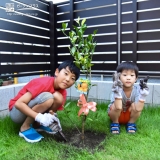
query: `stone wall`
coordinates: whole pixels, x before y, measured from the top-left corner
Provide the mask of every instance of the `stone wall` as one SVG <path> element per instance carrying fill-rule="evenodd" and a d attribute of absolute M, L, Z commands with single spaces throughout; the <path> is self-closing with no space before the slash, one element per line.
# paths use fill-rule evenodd
<path fill-rule="evenodd" d="M 92 84 L 96 84 L 97 85 L 91 88 L 89 95 L 89 100 L 93 100 L 97 102 L 106 102 L 110 100 L 111 91 L 112 83 L 111 81 L 92 81 Z M 3 116 L 7 115 L 9 113 L 8 110 L 8 106 L 9 100 L 13 98 L 18 92 L 26 83 L 22 83 L 20 84 L 12 85 L 0 87 L 0 115 Z M 160 105 L 160 84 L 152 83 L 148 83 L 149 89 L 150 89 L 150 93 L 149 96 L 148 96 L 145 104 L 149 104 L 153 106 L 158 105 Z M 79 94 L 74 86 L 70 87 L 72 88 L 67 89 L 67 98 L 73 100 L 77 100 L 79 96 Z M 107 110 L 107 105 L 106 108 Z M 138 85 L 137 83 L 136 85 Z"/>

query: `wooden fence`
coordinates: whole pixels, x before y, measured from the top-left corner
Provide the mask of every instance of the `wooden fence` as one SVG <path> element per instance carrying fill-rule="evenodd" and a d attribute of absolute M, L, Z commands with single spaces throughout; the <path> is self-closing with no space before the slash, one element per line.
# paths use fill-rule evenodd
<path fill-rule="evenodd" d="M 70 2 L 59 4 L 55 7 L 56 15 L 55 24 L 56 28 L 61 28 L 62 22 L 66 22 L 69 24 L 68 29 L 68 33 L 72 29 L 72 25 L 75 25 L 75 21 L 79 16 L 81 19 L 86 18 L 87 22 L 88 29 L 86 33 L 87 34 L 93 33 L 93 30 L 98 29 L 98 32 L 96 37 L 97 45 L 95 52 L 93 56 L 93 62 L 92 73 L 103 74 L 111 74 L 116 68 L 118 64 L 124 61 L 132 61 L 137 64 L 142 75 L 148 74 L 152 76 L 160 76 L 160 70 L 159 68 L 160 62 L 160 1 L 158 0 L 116 0 L 100 0 L 80 1 L 76 1 L 70 0 Z M 65 38 L 61 32 L 57 32 L 56 35 L 57 43 L 55 47 L 58 55 L 58 63 L 60 63 L 64 60 L 70 58 L 69 51 L 67 47 L 69 44 L 69 40 Z"/>
<path fill-rule="evenodd" d="M 92 74 L 102 74 L 111 75 L 115 70 L 118 64 L 124 61 L 133 61 L 138 65 L 141 75 L 148 74 L 152 76 L 159 76 L 160 74 L 159 68 L 160 58 L 160 0 L 92 0 L 88 1 L 76 0 L 70 0 L 69 2 L 53 5 L 53 3 L 42 0 L 1 0 L 0 3 L 0 78 L 5 77 L 7 73 L 14 77 L 15 72 L 17 77 L 23 76 L 43 74 L 49 74 L 53 75 L 55 68 L 63 61 L 67 59 L 71 59 L 68 48 L 70 44 L 69 40 L 60 32 L 56 29 L 61 28 L 62 22 L 68 22 L 68 33 L 78 17 L 82 18 L 80 19 L 86 18 L 86 22 L 88 27 L 86 34 L 91 34 L 93 30 L 98 29 L 96 36 L 97 46 L 93 58 Z"/>

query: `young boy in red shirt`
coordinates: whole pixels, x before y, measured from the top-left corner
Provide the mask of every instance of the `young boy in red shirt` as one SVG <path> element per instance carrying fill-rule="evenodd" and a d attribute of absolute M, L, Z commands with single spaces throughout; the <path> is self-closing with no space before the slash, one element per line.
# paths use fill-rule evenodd
<path fill-rule="evenodd" d="M 10 116 L 12 120 L 16 123 L 22 123 L 22 125 L 20 129 L 19 136 L 24 138 L 27 142 L 31 142 L 32 143 L 40 141 L 44 137 L 37 132 L 38 131 L 44 131 L 51 134 L 55 134 L 57 132 L 62 130 L 59 119 L 55 116 L 57 114 L 50 114 L 49 112 L 51 109 L 54 113 L 58 110 L 63 110 L 63 106 L 66 100 L 66 98 L 67 94 L 66 89 L 71 87 L 79 77 L 80 73 L 79 67 L 78 69 L 73 62 L 74 61 L 67 60 L 60 64 L 59 66 L 56 70 L 55 73 L 55 77 L 45 77 L 34 79 L 32 80 L 21 89 L 17 95 L 17 96 L 10 100 L 9 104 Z M 55 126 L 55 132 L 48 127 L 51 123 L 56 122 L 57 126 Z M 32 126 L 32 125 L 35 121 L 39 123 L 41 125 L 35 130 Z"/>

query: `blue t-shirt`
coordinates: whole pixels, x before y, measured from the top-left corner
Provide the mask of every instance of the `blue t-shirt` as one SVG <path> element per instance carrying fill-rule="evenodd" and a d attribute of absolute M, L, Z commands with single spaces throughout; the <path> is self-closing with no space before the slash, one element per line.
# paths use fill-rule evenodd
<path fill-rule="evenodd" d="M 138 100 L 140 87 L 138 86 L 133 86 L 132 93 L 131 91 L 131 95 L 128 99 L 126 96 L 123 90 L 121 94 L 122 94 L 122 107 L 124 112 L 130 107 L 132 103 L 136 102 L 137 103 L 139 99 Z M 115 100 L 114 96 L 114 92 L 112 92 L 111 96 L 111 100 L 109 105 L 108 106 L 108 112 L 110 107 L 114 102 Z"/>

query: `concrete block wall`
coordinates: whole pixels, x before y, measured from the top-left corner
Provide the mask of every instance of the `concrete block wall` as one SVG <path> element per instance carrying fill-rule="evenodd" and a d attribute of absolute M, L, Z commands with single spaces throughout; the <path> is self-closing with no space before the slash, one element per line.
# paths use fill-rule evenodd
<path fill-rule="evenodd" d="M 110 100 L 112 83 L 111 81 L 92 81 L 92 84 L 96 84 L 96 86 L 93 86 L 90 91 L 89 96 L 89 101 L 92 100 L 92 101 L 101 102 L 106 102 Z M 16 96 L 19 91 L 26 83 L 22 83 L 20 84 L 12 85 L 0 87 L 0 116 L 4 116 L 8 114 L 8 104 L 10 100 L 11 99 L 15 96 Z M 154 106 L 156 105 L 160 105 L 160 84 L 152 83 L 148 83 L 149 89 L 150 89 L 150 93 L 148 97 L 147 96 L 146 104 L 150 104 Z M 80 93 L 76 91 L 76 90 L 75 86 L 70 87 L 72 88 L 67 89 L 67 98 L 73 100 L 77 100 L 79 97 Z M 137 83 L 136 85 L 138 85 Z"/>
<path fill-rule="evenodd" d="M 26 83 L 21 83 L 23 84 L 18 84 L 14 85 L 13 83 L 13 85 L 3 86 L 0 87 L 0 116 L 4 116 L 8 115 L 9 111 L 8 109 L 8 105 L 10 100 L 11 99 L 16 96 L 19 91 Z"/>

